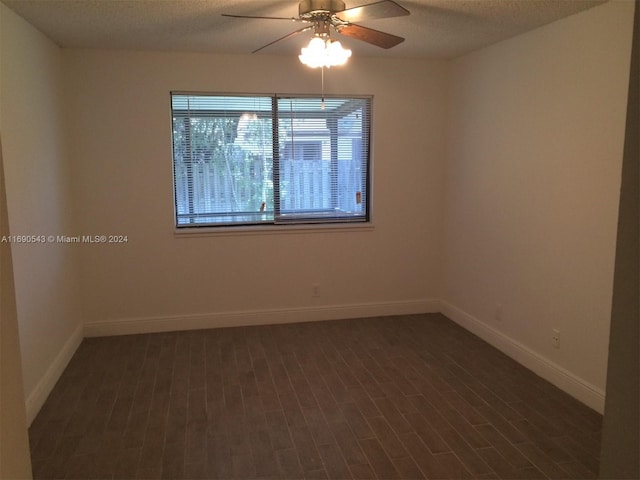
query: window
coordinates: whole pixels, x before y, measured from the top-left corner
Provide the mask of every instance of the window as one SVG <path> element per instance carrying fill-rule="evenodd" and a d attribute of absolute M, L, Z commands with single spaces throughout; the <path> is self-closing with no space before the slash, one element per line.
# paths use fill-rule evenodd
<path fill-rule="evenodd" d="M 188 94 L 172 93 L 174 189 L 176 227 L 188 227 L 304 223 L 365 222 L 369 220 L 369 201 L 371 97 L 344 97 L 267 96 Z"/>

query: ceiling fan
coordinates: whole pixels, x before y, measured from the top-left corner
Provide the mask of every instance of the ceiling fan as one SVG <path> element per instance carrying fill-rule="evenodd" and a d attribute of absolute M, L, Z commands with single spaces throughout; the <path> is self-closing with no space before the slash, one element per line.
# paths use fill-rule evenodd
<path fill-rule="evenodd" d="M 404 38 L 359 25 L 351 22 L 410 15 L 410 12 L 392 0 L 381 0 L 373 3 L 346 9 L 343 0 L 302 0 L 299 4 L 299 17 L 281 17 L 221 14 L 226 17 L 277 20 L 286 20 L 311 24 L 275 40 L 253 51 L 255 53 L 269 46 L 303 32 L 313 30 L 314 37 L 329 38 L 331 27 L 340 34 L 386 49 L 393 47 L 404 41 Z"/>

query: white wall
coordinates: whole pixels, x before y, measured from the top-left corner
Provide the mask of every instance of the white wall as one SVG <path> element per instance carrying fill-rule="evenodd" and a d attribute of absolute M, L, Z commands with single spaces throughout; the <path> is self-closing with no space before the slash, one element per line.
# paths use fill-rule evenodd
<path fill-rule="evenodd" d="M 31 469 L 24 390 L 23 386 L 20 347 L 11 254 L 11 243 L 0 243 L 0 478 L 31 478 Z M 0 237 L 9 235 L 1 145 L 0 146 Z"/>
<path fill-rule="evenodd" d="M 10 243 L 0 241 L 0 478 L 31 478 L 31 467 L 21 361 L 13 272 Z M 9 235 L 7 206 L 1 141 L 0 137 L 0 237 Z M 3 9 L 0 5 L 0 41 L 2 40 L 3 22 Z M 2 48 L 0 48 L 0 85 L 2 81 Z M 0 136 L 1 138 L 2 105 L 0 101 Z"/>
<path fill-rule="evenodd" d="M 373 229 L 293 232 L 177 237 L 173 227 L 170 91 L 320 93 L 320 71 L 307 69 L 294 57 L 250 56 L 74 50 L 64 52 L 69 96 L 76 212 L 82 234 L 127 234 L 129 242 L 121 245 L 81 246 L 81 272 L 86 330 L 89 335 L 224 325 L 301 320 L 422 311 L 438 308 L 432 301 L 440 297 L 444 121 L 445 64 L 438 62 L 353 58 L 348 68 L 327 70 L 324 83 L 328 93 L 374 94 L 374 136 Z M 311 284 L 320 283 L 320 298 L 311 298 Z"/>
<path fill-rule="evenodd" d="M 67 153 L 65 147 L 64 105 L 62 96 L 64 89 L 60 49 L 5 6 L 0 4 L 2 11 L 2 73 L 0 93 L 3 155 L 10 231 L 12 235 L 59 235 L 73 231 L 71 209 L 72 205 Z M 71 247 L 59 244 L 16 244 L 12 245 L 13 265 L 25 392 L 27 400 L 27 416 L 32 420 L 82 337 L 76 255 Z"/>
<path fill-rule="evenodd" d="M 446 175 L 444 309 L 448 315 L 500 347 L 595 408 L 602 411 L 606 373 L 614 259 L 632 25 L 633 1 L 614 1 L 460 58 L 452 62 Z M 560 330 L 560 349 L 551 347 L 552 328 Z M 496 305 L 502 304 L 502 321 L 496 320 Z"/>

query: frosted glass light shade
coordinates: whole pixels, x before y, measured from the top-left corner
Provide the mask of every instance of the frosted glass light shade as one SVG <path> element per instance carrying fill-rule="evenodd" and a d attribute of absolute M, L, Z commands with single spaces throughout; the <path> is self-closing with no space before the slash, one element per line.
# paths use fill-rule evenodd
<path fill-rule="evenodd" d="M 352 54 L 351 50 L 343 48 L 339 41 L 333 41 L 330 39 L 324 39 L 316 36 L 312 38 L 307 47 L 303 47 L 299 56 L 300 61 L 304 64 L 312 68 L 337 66 L 345 64 Z"/>

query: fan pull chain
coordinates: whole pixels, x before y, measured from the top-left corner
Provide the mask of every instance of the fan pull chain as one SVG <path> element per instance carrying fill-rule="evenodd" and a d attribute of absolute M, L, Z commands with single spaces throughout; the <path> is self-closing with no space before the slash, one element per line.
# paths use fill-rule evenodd
<path fill-rule="evenodd" d="M 321 69 L 321 94 L 322 92 L 321 101 L 321 109 L 324 110 L 325 108 L 324 89 L 324 66 L 322 66 Z"/>

